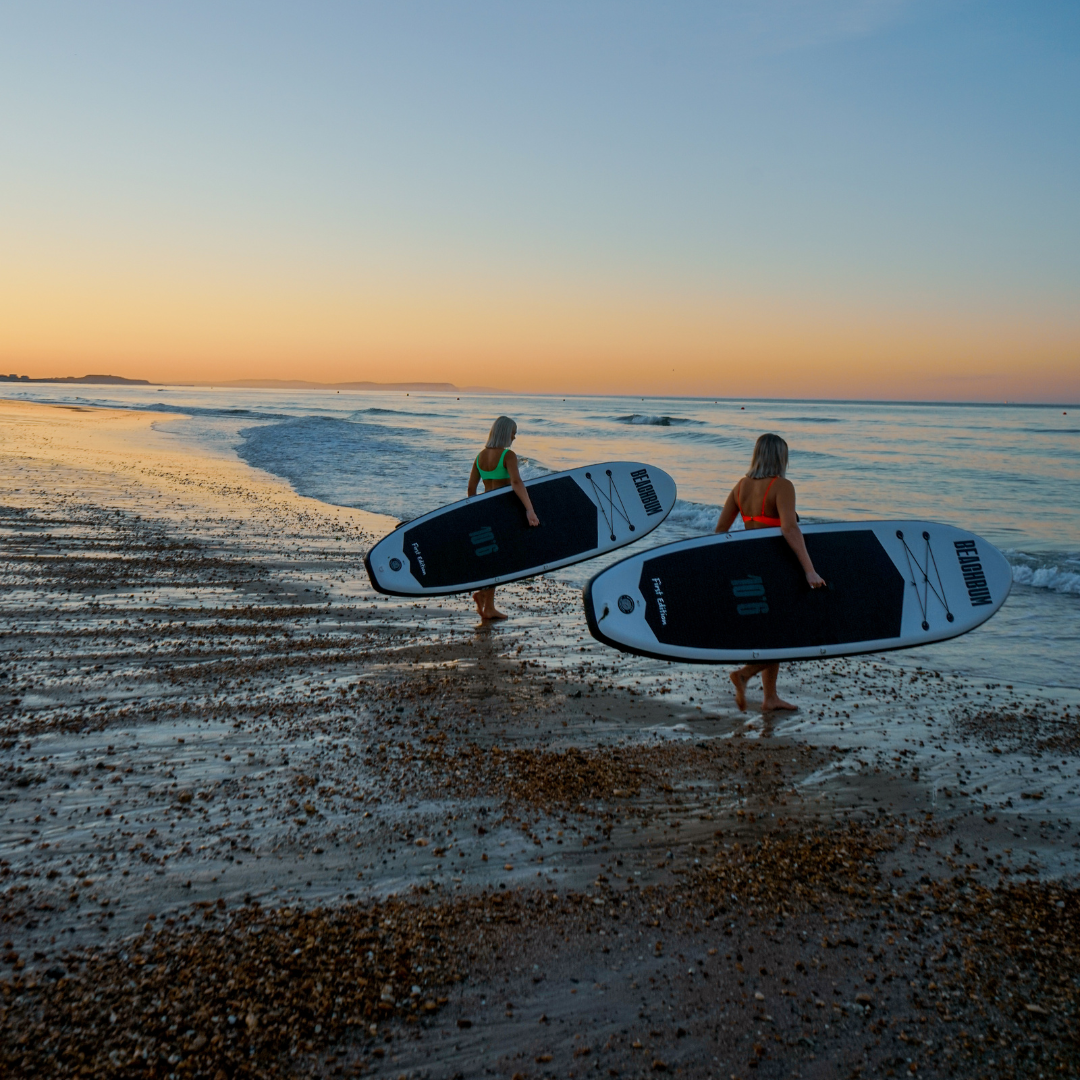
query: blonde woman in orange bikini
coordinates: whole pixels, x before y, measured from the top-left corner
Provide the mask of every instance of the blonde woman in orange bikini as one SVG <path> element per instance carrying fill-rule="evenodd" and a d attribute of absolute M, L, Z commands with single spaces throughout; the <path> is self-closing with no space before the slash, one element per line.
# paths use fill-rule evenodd
<path fill-rule="evenodd" d="M 785 440 L 774 434 L 762 434 L 756 442 L 749 471 L 735 486 L 727 497 L 715 531 L 728 532 L 737 515 L 741 515 L 746 529 L 779 527 L 802 567 L 809 586 L 814 589 L 824 587 L 826 583 L 815 571 L 798 524 L 794 486 L 785 476 L 788 460 L 788 446 Z M 798 708 L 779 697 L 776 691 L 779 661 L 765 664 L 748 664 L 729 676 L 735 688 L 736 703 L 741 712 L 746 710 L 746 684 L 757 674 L 761 674 L 764 693 L 762 711 Z"/>
<path fill-rule="evenodd" d="M 479 483 L 483 480 L 485 492 L 511 485 L 524 506 L 529 525 L 534 527 L 540 524 L 520 475 L 517 456 L 510 448 L 517 434 L 516 422 L 505 416 L 500 416 L 493 423 L 485 446 L 474 460 L 468 484 L 468 496 L 472 497 L 477 491 Z M 496 620 L 508 618 L 505 614 L 497 610 L 494 603 L 495 587 L 477 590 L 473 595 L 480 617 L 485 620 Z"/>

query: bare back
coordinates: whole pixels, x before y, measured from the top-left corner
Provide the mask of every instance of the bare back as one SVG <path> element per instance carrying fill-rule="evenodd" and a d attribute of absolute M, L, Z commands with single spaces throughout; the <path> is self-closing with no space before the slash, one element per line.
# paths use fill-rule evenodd
<path fill-rule="evenodd" d="M 513 451 L 498 447 L 492 448 L 485 447 L 478 455 L 477 460 L 480 467 L 486 471 L 494 471 L 502 459 L 509 470 L 511 459 L 516 463 L 516 456 Z M 483 481 L 485 491 L 490 491 L 512 485 L 511 478 L 496 479 L 485 479 Z"/>
<path fill-rule="evenodd" d="M 780 514 L 777 500 L 779 487 L 790 482 L 777 477 L 754 478 L 744 477 L 735 485 L 734 492 L 740 512 L 744 517 L 744 526 L 747 530 L 760 528 L 773 527 L 779 522 Z M 771 519 L 766 521 L 752 520 L 746 521 L 746 517 Z"/>

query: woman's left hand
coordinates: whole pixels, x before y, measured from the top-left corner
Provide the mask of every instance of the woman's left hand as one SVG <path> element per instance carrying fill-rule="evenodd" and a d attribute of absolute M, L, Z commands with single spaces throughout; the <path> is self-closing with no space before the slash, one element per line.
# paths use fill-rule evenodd
<path fill-rule="evenodd" d="M 810 571 L 805 575 L 809 585 L 813 589 L 821 588 L 826 586 L 825 580 L 818 575 L 815 571 Z"/>
<path fill-rule="evenodd" d="M 540 522 L 534 510 L 530 509 L 527 512 L 527 519 L 530 526 L 539 526 Z"/>

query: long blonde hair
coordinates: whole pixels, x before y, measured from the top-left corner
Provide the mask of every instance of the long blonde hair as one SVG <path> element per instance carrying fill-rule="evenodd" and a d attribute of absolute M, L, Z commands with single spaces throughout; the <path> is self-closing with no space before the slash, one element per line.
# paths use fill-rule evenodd
<path fill-rule="evenodd" d="M 747 478 L 755 479 L 773 477 L 784 477 L 788 462 L 788 445 L 785 440 L 776 434 L 767 433 L 761 435 L 756 441 L 749 470 L 746 474 Z"/>
<path fill-rule="evenodd" d="M 517 432 L 517 426 L 514 420 L 506 416 L 499 416 L 492 424 L 488 437 L 485 448 L 508 448 Z"/>

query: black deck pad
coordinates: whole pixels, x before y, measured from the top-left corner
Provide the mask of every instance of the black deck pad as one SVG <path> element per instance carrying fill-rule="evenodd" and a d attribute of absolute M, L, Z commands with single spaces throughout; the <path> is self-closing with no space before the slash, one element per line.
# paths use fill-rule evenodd
<path fill-rule="evenodd" d="M 894 638 L 900 634 L 905 582 L 872 531 L 806 534 L 806 546 L 816 569 L 829 585 L 827 589 L 811 590 L 794 553 L 781 535 L 729 544 L 714 544 L 645 560 L 639 586 L 646 603 L 646 621 L 661 643 L 679 647 L 725 650 L 789 648 L 808 645 L 821 646 Z"/>
<path fill-rule="evenodd" d="M 413 576 L 426 587 L 437 588 L 462 582 L 516 574 L 592 550 L 598 545 L 597 507 L 570 476 L 529 485 L 529 495 L 541 526 L 529 527 L 522 503 L 512 488 L 506 488 L 494 497 L 467 504 L 411 528 L 406 526 L 404 548 Z"/>

